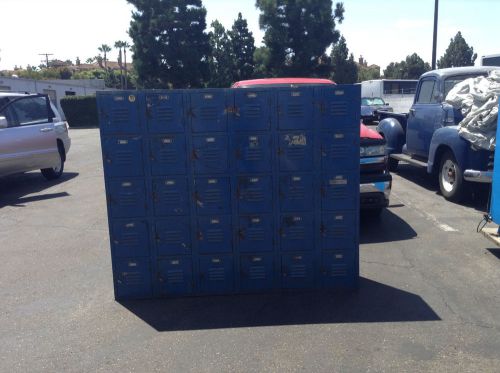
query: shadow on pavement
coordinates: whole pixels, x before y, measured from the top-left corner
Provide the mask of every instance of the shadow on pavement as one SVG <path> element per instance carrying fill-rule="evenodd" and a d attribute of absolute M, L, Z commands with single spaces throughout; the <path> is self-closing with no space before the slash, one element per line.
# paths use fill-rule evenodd
<path fill-rule="evenodd" d="M 127 301 L 119 302 L 145 322 L 158 331 L 171 331 L 287 325 L 335 323 L 405 322 L 414 321 L 437 321 L 441 319 L 420 296 L 361 277 L 359 290 L 354 292 L 330 292 L 326 291 L 308 292 L 205 297 L 170 299 Z"/>
<path fill-rule="evenodd" d="M 428 190 L 440 195 L 439 185 L 437 177 L 432 175 L 428 174 L 426 170 L 404 163 L 400 163 L 395 174 Z M 489 192 L 490 188 L 489 184 L 473 183 L 472 192 L 459 204 L 468 207 L 473 208 L 478 211 L 483 212 L 488 211 Z"/>
<path fill-rule="evenodd" d="M 487 249 L 488 251 L 498 259 L 500 260 L 500 248 L 491 248 Z"/>
<path fill-rule="evenodd" d="M 360 244 L 376 243 L 408 240 L 417 236 L 417 232 L 405 221 L 395 214 L 389 209 L 385 209 L 382 213 L 380 217 L 374 217 L 361 213 L 360 218 Z M 401 206 L 391 206 L 392 208 Z"/>
<path fill-rule="evenodd" d="M 78 176 L 80 174 L 73 172 L 65 172 L 58 180 L 47 181 L 40 173 L 36 171 L 23 174 L 19 174 L 0 178 L 0 208 L 7 206 L 12 206 L 23 207 L 26 203 L 70 196 L 67 192 L 50 193 L 31 196 L 31 194 L 39 193 L 51 187 L 68 181 Z M 25 196 L 30 195 L 29 198 Z"/>

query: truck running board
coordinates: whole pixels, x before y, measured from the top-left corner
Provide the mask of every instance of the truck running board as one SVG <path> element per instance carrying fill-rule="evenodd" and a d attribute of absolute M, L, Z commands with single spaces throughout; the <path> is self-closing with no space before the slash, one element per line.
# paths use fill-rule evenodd
<path fill-rule="evenodd" d="M 413 158 L 410 156 L 406 154 L 391 154 L 390 157 L 397 160 L 409 163 L 415 166 L 423 168 L 427 168 L 427 163 Z"/>

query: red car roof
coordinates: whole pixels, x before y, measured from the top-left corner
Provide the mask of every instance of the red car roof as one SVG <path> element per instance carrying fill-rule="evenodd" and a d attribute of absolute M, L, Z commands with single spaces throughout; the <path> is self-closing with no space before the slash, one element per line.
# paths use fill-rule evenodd
<path fill-rule="evenodd" d="M 258 79 L 246 80 L 240 81 L 233 83 L 232 88 L 239 88 L 247 86 L 263 85 L 282 84 L 329 84 L 331 85 L 336 83 L 328 79 L 310 78 L 265 78 L 263 79 Z"/>

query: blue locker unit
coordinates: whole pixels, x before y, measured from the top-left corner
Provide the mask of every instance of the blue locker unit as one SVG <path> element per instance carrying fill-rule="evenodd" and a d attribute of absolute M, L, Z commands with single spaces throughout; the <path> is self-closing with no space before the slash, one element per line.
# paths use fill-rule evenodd
<path fill-rule="evenodd" d="M 295 131 L 293 132 L 282 132 L 279 136 L 279 147 L 278 151 L 279 157 L 279 166 L 281 171 L 309 171 L 313 169 L 313 151 L 314 147 L 313 140 L 313 136 L 311 131 Z"/>
<path fill-rule="evenodd" d="M 496 166 L 498 167 L 494 167 L 493 174 L 492 189 L 491 193 L 490 210 L 490 216 L 494 222 L 500 225 L 500 167 Z M 500 165 L 500 151 L 495 151 L 494 158 L 494 165 Z M 500 139 L 500 115 L 499 117 L 497 127 L 496 139 Z M 499 107 L 499 113 L 500 111 L 500 105 Z"/>
<path fill-rule="evenodd" d="M 232 128 L 236 131 L 251 131 L 255 130 L 264 131 L 269 130 L 271 126 L 272 115 L 271 112 L 272 96 L 270 91 L 266 89 L 246 89 L 242 90 L 234 90 L 234 109 L 232 110 L 231 123 Z"/>
<path fill-rule="evenodd" d="M 105 151 L 103 153 L 103 166 L 105 173 L 111 177 L 134 176 L 143 176 L 144 174 L 143 156 L 144 152 L 143 147 L 143 140 L 141 136 L 134 137 L 106 137 L 102 140 Z"/>
<path fill-rule="evenodd" d="M 314 193 L 311 192 L 314 190 L 313 175 L 307 174 L 289 173 L 291 174 L 281 175 L 279 179 L 279 193 L 280 209 L 282 212 L 295 211 L 308 211 L 314 209 Z"/>
<path fill-rule="evenodd" d="M 188 255 L 192 253 L 191 234 L 190 223 L 189 218 L 182 216 L 178 216 L 174 217 L 170 217 L 159 220 L 157 220 L 154 229 L 154 238 L 156 243 L 157 255 L 161 257 L 179 255 Z"/>
<path fill-rule="evenodd" d="M 198 253 L 203 254 L 232 253 L 232 240 L 231 215 L 219 215 L 211 216 L 199 216 L 197 220 L 197 243 Z"/>
<path fill-rule="evenodd" d="M 149 133 L 183 133 L 185 130 L 185 123 L 183 99 L 183 94 L 179 91 L 166 91 L 162 92 L 146 93 L 145 97 L 146 103 L 146 120 Z"/>
<path fill-rule="evenodd" d="M 99 116 L 100 130 L 102 134 L 118 134 L 122 135 L 129 134 L 137 134 L 142 132 L 142 126 L 139 119 L 138 108 L 138 102 L 140 98 L 136 92 L 130 91 L 128 92 L 122 92 L 111 94 L 100 94 L 99 99 L 100 103 L 98 112 Z M 107 148 L 103 145 L 105 150 Z"/>
<path fill-rule="evenodd" d="M 148 220 L 140 219 L 132 219 L 130 220 L 119 220 L 113 221 L 110 234 L 111 240 L 112 255 L 116 258 L 139 257 L 150 257 L 149 228 Z"/>
<path fill-rule="evenodd" d="M 186 174 L 187 170 L 186 145 L 185 134 L 172 134 L 156 137 L 152 137 L 149 142 L 149 162 L 151 170 L 151 174 L 154 176 L 158 176 L 176 174 Z"/>
<path fill-rule="evenodd" d="M 188 182 L 185 176 L 170 176 L 168 177 L 152 179 L 152 202 L 154 209 L 155 216 L 178 215 L 185 215 L 189 213 L 189 203 Z"/>
<path fill-rule="evenodd" d="M 237 195 L 238 201 L 238 209 L 240 213 L 263 213 L 272 211 L 273 201 L 273 190 L 272 177 L 268 175 L 255 175 L 253 176 L 242 176 L 238 177 Z"/>
<path fill-rule="evenodd" d="M 313 288 L 314 286 L 315 273 L 314 266 L 314 258 L 312 253 L 294 253 L 292 254 L 283 254 L 281 257 L 281 267 L 282 287 L 286 289 L 293 288 Z"/>
<path fill-rule="evenodd" d="M 221 89 L 123 91 L 98 92 L 97 96 L 115 297 L 121 299 L 188 296 L 319 288 L 331 289 L 356 287 L 359 274 L 359 151 L 360 87 L 352 85 L 298 86 Z"/>
<path fill-rule="evenodd" d="M 147 298 L 152 296 L 151 275 L 150 264 L 148 258 L 113 258 L 114 274 L 115 298 L 120 299 Z"/>
<path fill-rule="evenodd" d="M 113 179 L 108 181 L 107 191 L 108 211 L 109 215 L 114 218 L 122 218 L 141 217 L 147 215 L 146 190 L 144 180 L 140 179 L 123 179 Z"/>
<path fill-rule="evenodd" d="M 173 257 L 171 258 L 158 260 L 158 274 L 157 279 L 159 283 L 160 291 L 160 295 L 165 296 L 171 296 L 175 295 L 179 296 L 184 295 L 190 295 L 193 291 L 194 285 L 193 272 L 192 259 L 188 257 Z"/>
<path fill-rule="evenodd" d="M 272 139 L 269 133 L 260 134 L 258 133 L 237 133 L 235 136 L 235 150 L 236 168 L 237 172 L 246 173 L 259 173 L 270 172 L 272 167 Z"/>
<path fill-rule="evenodd" d="M 201 215 L 214 214 L 227 214 L 231 213 L 231 194 L 230 181 L 228 177 L 214 177 L 206 178 L 198 177 L 194 179 L 194 201 L 197 213 Z"/>
<path fill-rule="evenodd" d="M 273 219 L 272 215 L 261 214 L 263 215 L 256 215 L 240 216 L 238 222 L 238 229 L 237 233 L 238 241 L 238 248 L 240 252 L 254 253 L 261 252 L 268 252 L 273 251 L 274 247 L 273 225 Z"/>
<path fill-rule="evenodd" d="M 268 290 L 274 288 L 274 272 L 275 264 L 274 255 L 270 254 L 245 254 L 240 257 L 240 284 L 242 291 L 251 291 Z"/>
<path fill-rule="evenodd" d="M 234 289 L 234 268 L 233 257 L 229 255 L 212 255 L 208 256 L 201 256 L 199 262 L 200 291 L 203 293 L 215 294 L 219 293 L 231 293 Z"/>
<path fill-rule="evenodd" d="M 190 106 L 187 112 L 187 114 L 191 121 L 191 127 L 193 132 L 227 132 L 227 118 L 226 95 L 225 90 L 198 90 L 190 93 Z"/>
<path fill-rule="evenodd" d="M 289 213 L 281 216 L 280 221 L 279 236 L 280 234 L 280 249 L 283 251 L 312 251 L 314 247 L 314 240 L 312 239 L 314 236 L 314 217 L 312 213 Z"/>
<path fill-rule="evenodd" d="M 227 135 L 225 134 L 211 134 L 209 135 L 203 135 L 193 136 L 192 140 L 193 142 L 193 150 L 191 156 L 195 173 L 202 174 L 226 173 L 228 169 L 228 153 L 229 151 Z"/>

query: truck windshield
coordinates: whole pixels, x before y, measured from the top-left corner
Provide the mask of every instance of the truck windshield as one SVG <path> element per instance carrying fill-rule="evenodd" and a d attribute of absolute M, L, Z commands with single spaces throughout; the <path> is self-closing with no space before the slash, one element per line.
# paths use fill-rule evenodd
<path fill-rule="evenodd" d="M 456 84 L 460 83 L 465 80 L 471 78 L 475 78 L 479 76 L 486 76 L 486 74 L 469 74 L 471 75 L 466 75 L 454 76 L 446 79 L 444 83 L 444 98 L 445 96 L 445 99 L 449 92 Z"/>

